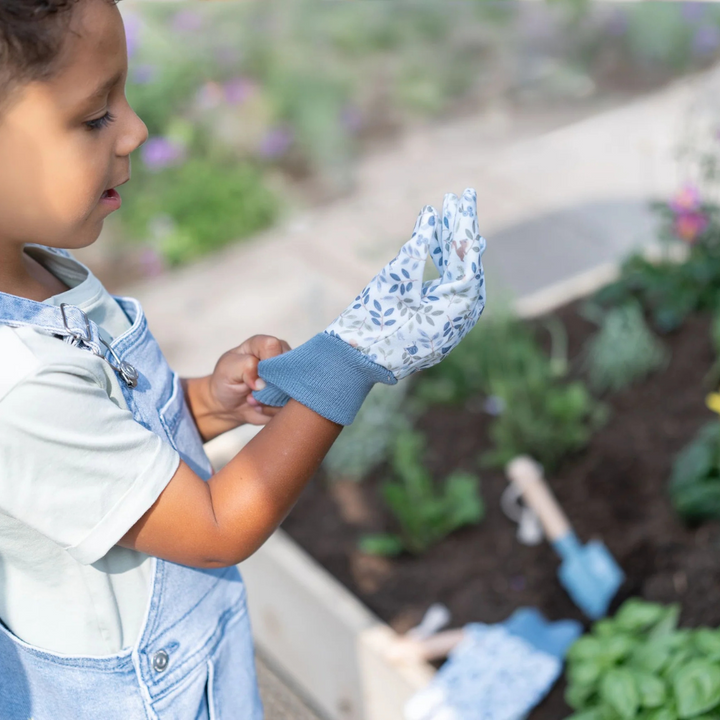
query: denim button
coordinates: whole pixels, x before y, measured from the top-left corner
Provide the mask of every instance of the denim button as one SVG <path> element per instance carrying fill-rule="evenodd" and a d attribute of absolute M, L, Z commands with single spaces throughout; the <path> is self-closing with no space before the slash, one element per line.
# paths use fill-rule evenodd
<path fill-rule="evenodd" d="M 160 650 L 153 655 L 152 662 L 153 667 L 157 672 L 161 672 L 165 670 L 169 662 L 169 656 L 165 650 Z"/>

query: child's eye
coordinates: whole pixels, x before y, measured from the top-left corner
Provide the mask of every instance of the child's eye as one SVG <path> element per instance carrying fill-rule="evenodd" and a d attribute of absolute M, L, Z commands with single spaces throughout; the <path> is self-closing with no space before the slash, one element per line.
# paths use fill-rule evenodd
<path fill-rule="evenodd" d="M 115 116 L 108 111 L 105 115 L 90 121 L 87 121 L 84 123 L 89 130 L 94 131 L 99 130 L 105 127 L 111 123 L 115 120 Z"/>

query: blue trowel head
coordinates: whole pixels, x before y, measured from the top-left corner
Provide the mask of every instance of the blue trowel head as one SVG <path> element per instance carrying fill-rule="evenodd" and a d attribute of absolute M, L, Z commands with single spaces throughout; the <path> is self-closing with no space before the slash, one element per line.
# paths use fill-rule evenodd
<path fill-rule="evenodd" d="M 591 619 L 598 619 L 606 615 L 610 603 L 625 579 L 623 572 L 603 543 L 598 541 L 591 541 L 582 546 L 575 535 L 572 531 L 552 544 L 563 560 L 558 574 L 561 582 L 577 606 Z"/>

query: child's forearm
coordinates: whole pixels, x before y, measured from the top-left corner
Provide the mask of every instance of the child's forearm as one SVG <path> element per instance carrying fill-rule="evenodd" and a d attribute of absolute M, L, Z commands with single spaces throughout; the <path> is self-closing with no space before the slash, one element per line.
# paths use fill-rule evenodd
<path fill-rule="evenodd" d="M 252 554 L 283 521 L 341 431 L 343 427 L 324 418 L 292 399 L 266 427 L 251 440 L 230 462 L 211 478 L 209 483 L 215 516 L 232 549 L 232 560 L 238 561 Z"/>
<path fill-rule="evenodd" d="M 207 401 L 210 394 L 209 389 L 210 376 L 191 378 L 180 378 L 187 404 L 203 442 L 207 442 L 229 430 L 238 426 L 237 419 L 231 416 L 223 416 L 218 414 L 215 408 L 211 407 Z"/>
<path fill-rule="evenodd" d="M 325 419 L 292 399 L 232 460 L 205 483 L 182 461 L 175 475 L 155 503 L 118 544 L 171 561 L 196 567 L 222 567 L 240 562 L 254 553 L 278 526 L 293 506 L 302 490 L 341 431 L 342 426 Z"/>

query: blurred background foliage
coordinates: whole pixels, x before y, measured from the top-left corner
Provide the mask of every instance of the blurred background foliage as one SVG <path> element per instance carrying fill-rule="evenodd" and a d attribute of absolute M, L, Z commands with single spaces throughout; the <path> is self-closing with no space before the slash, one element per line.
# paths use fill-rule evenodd
<path fill-rule="evenodd" d="M 677 75 L 705 67 L 720 55 L 720 8 L 706 3 L 581 3 L 558 0 L 546 3 L 481 0 L 447 4 L 420 0 L 410 3 L 317 3 L 305 0 L 282 4 L 268 0 L 248 0 L 241 3 L 122 3 L 129 53 L 128 99 L 149 128 L 149 138 L 133 159 L 133 178 L 123 189 L 123 210 L 109 219 L 115 267 L 120 273 L 124 257 L 133 256 L 135 274 L 152 275 L 192 260 L 227 243 L 253 235 L 302 205 L 327 201 L 353 190 L 355 160 L 363 150 L 416 124 L 479 111 L 499 101 L 519 104 L 581 102 L 605 92 L 621 93 L 649 89 Z"/>

